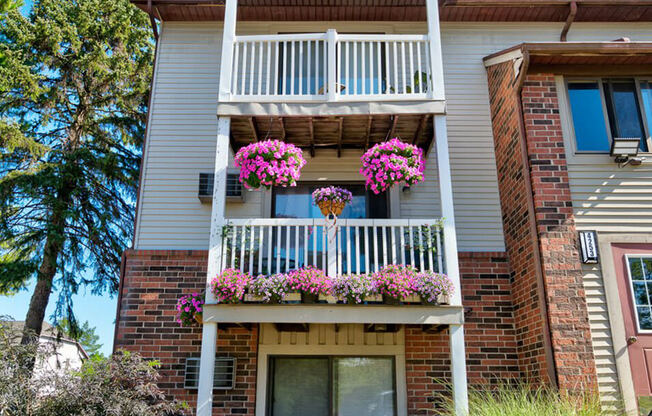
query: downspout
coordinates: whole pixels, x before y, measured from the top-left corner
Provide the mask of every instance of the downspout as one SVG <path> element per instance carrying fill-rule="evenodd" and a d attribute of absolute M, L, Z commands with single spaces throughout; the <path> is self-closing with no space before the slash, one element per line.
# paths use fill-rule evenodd
<path fill-rule="evenodd" d="M 574 0 L 569 3 L 570 10 L 560 36 L 560 42 L 567 42 L 567 35 L 569 30 L 571 26 L 574 21 L 578 9 L 577 4 L 575 0 Z"/>
<path fill-rule="evenodd" d="M 522 174 L 525 181 L 525 186 L 528 197 L 528 221 L 532 243 L 534 248 L 534 257 L 535 269 L 538 286 L 538 293 L 540 300 L 541 312 L 544 324 L 544 347 L 547 358 L 546 362 L 550 380 L 557 386 L 559 385 L 557 377 L 555 358 L 552 349 L 552 338 L 550 321 L 550 317 L 547 310 L 547 292 L 543 276 L 544 272 L 536 223 L 536 214 L 534 204 L 534 194 L 532 188 L 532 180 L 528 152 L 527 138 L 523 115 L 522 98 L 521 94 L 524 82 L 529 68 L 530 60 L 529 51 L 525 50 L 522 53 L 522 60 L 516 83 L 515 93 L 517 104 L 517 116 L 521 138 Z"/>

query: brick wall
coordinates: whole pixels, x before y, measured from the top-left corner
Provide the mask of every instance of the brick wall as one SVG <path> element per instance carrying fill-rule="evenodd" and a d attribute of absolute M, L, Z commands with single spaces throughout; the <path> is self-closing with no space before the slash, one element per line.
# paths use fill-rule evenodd
<path fill-rule="evenodd" d="M 169 395 L 188 404 L 194 408 L 196 404 L 196 390 L 184 389 L 185 359 L 192 357 L 200 357 L 201 327 L 181 328 L 174 319 L 176 301 L 181 295 L 204 289 L 206 275 L 207 253 L 203 251 L 130 251 L 126 252 L 126 258 L 114 349 L 125 349 L 140 353 L 143 357 L 160 360 L 161 387 Z M 215 390 L 213 415 L 254 414 L 258 330 L 255 326 L 250 330 L 238 327 L 218 330 L 218 354 L 236 358 L 236 384 L 234 389 L 221 392 Z"/>
<path fill-rule="evenodd" d="M 515 324 L 519 346 L 519 361 L 529 377 L 547 382 L 545 341 L 549 331 L 558 386 L 564 389 L 596 388 L 596 372 L 576 238 L 555 83 L 553 75 L 531 74 L 526 75 L 520 97 L 511 61 L 488 67 L 488 76 L 498 178 L 507 250 L 514 273 L 513 290 Z M 540 293 L 544 293 L 545 304 L 541 303 Z M 525 132 L 526 148 L 522 147 Z M 541 263 L 541 269 L 537 264 L 537 258 Z M 522 157 L 525 150 L 527 161 Z"/>
<path fill-rule="evenodd" d="M 511 296 L 511 278 L 509 264 L 504 253 L 460 253 L 460 269 L 462 288 L 463 304 L 473 309 L 465 320 L 465 341 L 467 361 L 467 376 L 471 385 L 484 386 L 517 378 L 522 375 L 518 365 L 516 333 L 515 332 Z M 424 332 L 420 326 L 408 326 L 405 331 L 406 355 L 406 372 L 408 396 L 408 415 L 435 414 L 433 407 L 447 387 L 437 381 L 450 379 L 450 363 L 448 331 L 433 334 Z"/>
<path fill-rule="evenodd" d="M 584 387 L 597 388 L 597 380 L 585 293 L 582 280 L 582 273 L 571 199 L 570 188 L 555 80 L 553 74 L 528 74 L 524 83 L 521 96 L 526 134 L 537 231 L 539 239 L 547 296 L 549 320 L 559 384 L 564 388 L 573 389 Z"/>

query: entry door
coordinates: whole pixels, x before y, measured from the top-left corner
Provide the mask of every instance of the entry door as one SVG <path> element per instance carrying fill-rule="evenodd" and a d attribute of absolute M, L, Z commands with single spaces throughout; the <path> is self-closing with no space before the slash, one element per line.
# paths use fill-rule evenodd
<path fill-rule="evenodd" d="M 635 391 L 639 405 L 640 415 L 647 416 L 652 410 L 652 245 L 642 245 L 625 244 L 613 246 L 618 282 L 619 292 L 623 313 L 628 350 Z"/>

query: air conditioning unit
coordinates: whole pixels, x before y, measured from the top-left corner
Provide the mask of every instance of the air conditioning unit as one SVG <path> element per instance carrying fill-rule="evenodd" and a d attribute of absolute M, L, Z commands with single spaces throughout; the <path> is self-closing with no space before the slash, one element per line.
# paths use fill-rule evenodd
<path fill-rule="evenodd" d="M 236 359 L 232 357 L 216 357 L 215 359 L 213 383 L 213 388 L 216 390 L 226 390 L 233 389 L 235 385 L 235 379 Z M 184 377 L 184 388 L 189 389 L 197 389 L 199 385 L 199 376 L 200 358 L 187 358 Z"/>
<path fill-rule="evenodd" d="M 239 179 L 239 174 L 236 172 L 227 172 L 226 195 L 226 200 L 233 202 L 244 202 L 244 197 L 245 193 Z M 199 184 L 198 197 L 203 203 L 212 202 L 214 181 L 214 173 L 199 173 Z"/>

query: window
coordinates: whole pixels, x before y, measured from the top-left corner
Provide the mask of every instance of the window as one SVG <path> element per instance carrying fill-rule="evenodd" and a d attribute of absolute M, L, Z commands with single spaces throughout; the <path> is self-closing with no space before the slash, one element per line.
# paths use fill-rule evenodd
<path fill-rule="evenodd" d="M 394 416 L 396 412 L 396 393 L 393 357 L 278 357 L 270 357 L 270 388 L 268 400 L 268 414 L 272 416 Z"/>
<path fill-rule="evenodd" d="M 592 79 L 590 80 L 571 80 L 567 82 L 568 97 L 576 144 L 576 151 L 581 152 L 610 152 L 612 137 L 633 137 L 640 138 L 640 150 L 647 153 L 651 147 L 649 127 L 652 123 L 652 86 L 650 82 L 631 79 Z"/>
<path fill-rule="evenodd" d="M 652 331 L 652 256 L 628 255 L 627 260 L 630 281 L 637 323 L 639 331 Z"/>
<path fill-rule="evenodd" d="M 235 376 L 236 360 L 232 357 L 215 357 L 213 389 L 226 390 L 234 388 L 235 382 Z M 200 358 L 187 358 L 186 363 L 184 384 L 184 388 L 189 389 L 197 389 L 199 384 L 199 380 Z"/>

